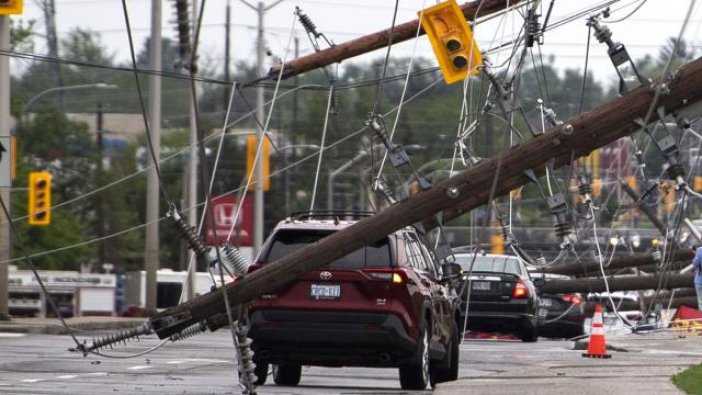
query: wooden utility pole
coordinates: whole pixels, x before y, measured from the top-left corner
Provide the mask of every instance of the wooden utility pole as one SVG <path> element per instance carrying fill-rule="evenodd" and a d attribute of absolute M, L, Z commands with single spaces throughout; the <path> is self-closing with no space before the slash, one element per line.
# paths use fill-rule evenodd
<path fill-rule="evenodd" d="M 554 294 L 579 292 L 577 293 L 598 292 L 605 292 L 608 288 L 610 292 L 652 289 L 672 289 L 689 287 L 693 282 L 693 274 L 673 274 L 667 273 L 654 276 L 633 276 L 611 277 L 607 278 L 609 289 L 602 278 L 593 278 L 570 280 L 556 280 L 547 282 L 541 289 L 541 293 Z"/>
<path fill-rule="evenodd" d="M 544 269 L 545 273 L 549 273 L 578 276 L 598 276 L 600 272 L 600 263 L 597 261 L 591 261 L 587 262 L 575 263 L 570 262 L 555 264 Z M 609 271 L 616 269 L 620 269 L 634 267 L 640 267 L 653 264 L 654 260 L 653 255 L 649 253 L 631 257 L 629 256 L 614 259 L 604 268 Z M 688 265 L 694 256 L 694 252 L 690 250 L 679 250 L 674 253 L 673 258 L 668 258 L 667 261 L 676 262 L 684 262 Z"/>
<path fill-rule="evenodd" d="M 555 158 L 556 168 L 639 129 L 634 120 L 645 117 L 650 107 L 661 108 L 668 114 L 702 100 L 702 58 L 680 68 L 671 79 L 657 82 L 651 86 L 665 87 L 666 93 L 654 101 L 654 90 L 648 86 L 643 86 L 622 97 L 575 118 L 495 157 L 487 159 L 474 167 L 389 207 L 344 229 L 330 235 L 277 261 L 267 264 L 258 270 L 226 285 L 229 302 L 233 305 L 248 302 L 262 294 L 271 292 L 305 273 L 323 266 L 327 263 L 372 243 L 403 227 L 420 222 L 442 211 L 445 219 L 454 218 L 488 202 L 491 196 L 500 196 L 530 181 L 523 173 L 530 169 L 542 175 L 547 162 Z M 154 316 L 150 321 L 152 327 L 162 339 L 188 326 L 224 311 L 224 302 L 221 292 L 215 291 L 198 297 Z"/>
<path fill-rule="evenodd" d="M 339 44 L 312 54 L 293 59 L 283 65 L 283 78 L 288 78 L 315 69 L 320 68 L 379 49 L 387 47 L 391 37 L 393 44 L 415 38 L 419 24 L 419 18 L 411 21 L 397 25 L 393 28 L 385 29 L 381 31 Z M 464 3 L 460 7 L 467 20 L 471 21 L 483 17 L 512 9 L 525 2 L 524 0 L 518 0 L 509 2 L 504 0 L 480 0 Z M 280 65 L 270 69 L 267 78 L 273 79 L 277 78 L 280 71 Z M 426 34 L 422 29 L 420 35 Z"/>

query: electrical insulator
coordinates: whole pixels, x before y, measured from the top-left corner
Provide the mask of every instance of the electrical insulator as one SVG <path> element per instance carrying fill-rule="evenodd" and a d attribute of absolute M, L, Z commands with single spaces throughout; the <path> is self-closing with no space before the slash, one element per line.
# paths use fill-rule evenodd
<path fill-rule="evenodd" d="M 176 27 L 178 35 L 178 40 L 179 46 L 178 48 L 181 61 L 185 61 L 189 60 L 191 53 L 191 38 L 190 29 L 191 31 L 190 17 L 188 0 L 174 0 L 176 16 Z"/>
<path fill-rule="evenodd" d="M 255 373 L 254 375 L 255 365 L 253 358 L 253 352 L 251 349 L 252 340 L 247 336 L 248 332 L 248 328 L 242 325 L 241 326 L 238 321 L 234 323 L 236 342 L 238 357 L 238 368 L 240 381 L 246 394 L 255 394 L 254 384 L 257 380 Z"/>

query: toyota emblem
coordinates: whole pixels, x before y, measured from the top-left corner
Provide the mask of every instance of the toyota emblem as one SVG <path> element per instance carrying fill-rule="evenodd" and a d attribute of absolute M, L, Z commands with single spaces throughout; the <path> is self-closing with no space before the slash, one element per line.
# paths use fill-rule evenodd
<path fill-rule="evenodd" d="M 324 280 L 328 280 L 331 279 L 332 275 L 331 272 L 327 271 L 324 271 L 320 273 L 320 279 Z"/>

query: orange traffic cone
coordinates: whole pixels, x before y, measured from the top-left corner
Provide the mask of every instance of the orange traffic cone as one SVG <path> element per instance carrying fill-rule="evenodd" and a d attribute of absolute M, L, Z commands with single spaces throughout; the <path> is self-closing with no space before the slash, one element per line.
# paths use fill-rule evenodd
<path fill-rule="evenodd" d="M 602 310 L 601 305 L 597 304 L 595 308 L 595 312 L 593 316 L 591 332 L 588 347 L 588 352 L 582 354 L 583 357 L 596 358 L 611 358 L 611 355 L 606 353 L 606 348 L 602 315 Z"/>

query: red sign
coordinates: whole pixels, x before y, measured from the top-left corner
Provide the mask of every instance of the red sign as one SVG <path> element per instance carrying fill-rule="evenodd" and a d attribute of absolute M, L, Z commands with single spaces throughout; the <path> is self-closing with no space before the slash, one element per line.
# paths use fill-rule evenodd
<path fill-rule="evenodd" d="M 214 216 L 215 231 L 210 230 L 212 221 L 208 219 L 205 224 L 208 245 L 221 245 L 227 241 L 231 244 L 237 246 L 252 246 L 253 220 L 253 204 L 251 198 L 245 197 L 238 217 L 236 225 L 232 228 L 239 207 L 238 200 L 238 196 L 228 194 L 212 198 L 212 208 L 210 212 Z M 231 235 L 229 241 L 227 238 L 231 231 Z"/>

